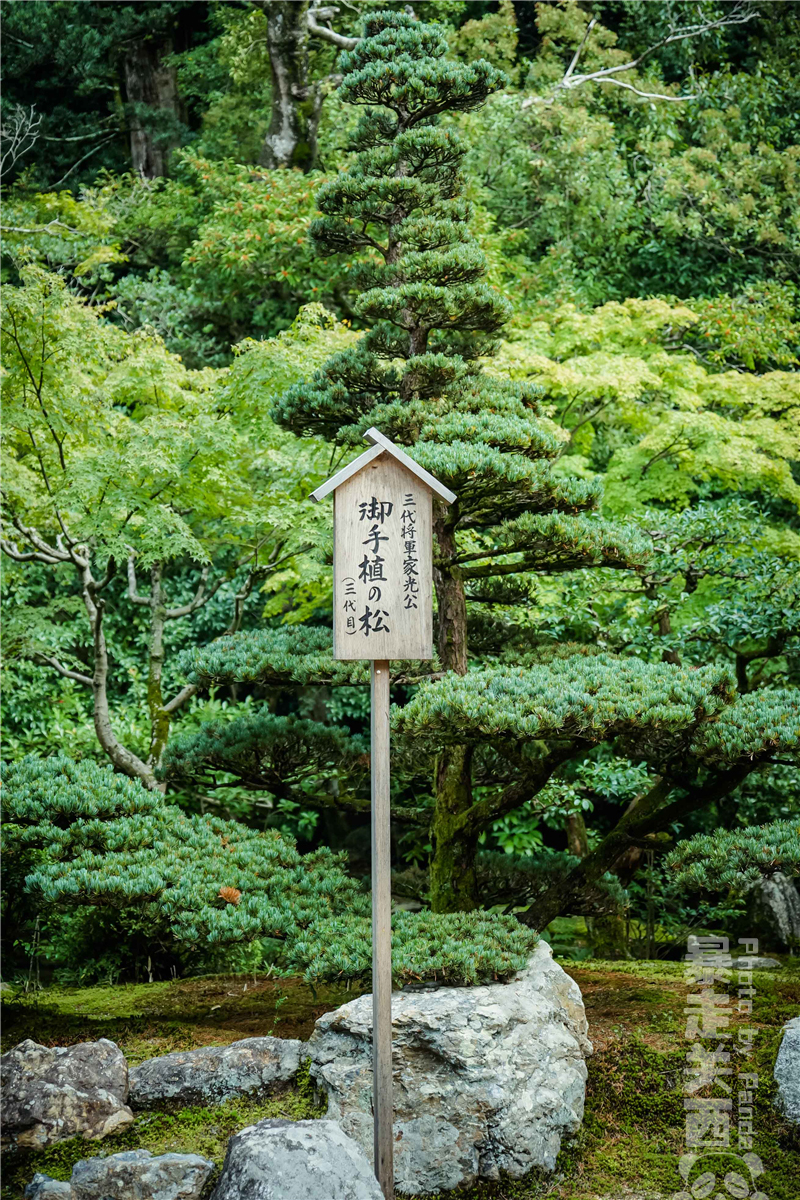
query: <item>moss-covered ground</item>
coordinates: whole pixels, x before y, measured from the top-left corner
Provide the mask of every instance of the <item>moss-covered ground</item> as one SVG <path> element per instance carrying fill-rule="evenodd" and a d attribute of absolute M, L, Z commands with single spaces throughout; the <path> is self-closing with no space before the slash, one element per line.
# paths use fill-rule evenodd
<path fill-rule="evenodd" d="M 597 1197 L 631 1200 L 672 1195 L 683 1187 L 676 1167 L 684 1150 L 683 1069 L 687 1045 L 684 1035 L 687 989 L 681 964 L 654 962 L 562 962 L 582 989 L 595 1053 L 590 1061 L 585 1120 L 578 1137 L 562 1147 L 555 1174 L 494 1182 L 447 1195 L 453 1200 L 593 1200 Z M 28 1037 L 55 1046 L 105 1036 L 117 1041 L 132 1064 L 162 1053 L 267 1034 L 307 1038 L 316 1017 L 354 995 L 333 987 L 313 991 L 300 981 L 216 977 L 104 988 L 46 990 L 37 997 L 19 997 L 4 1005 L 3 1048 Z M 201 1153 L 221 1165 L 227 1140 L 234 1132 L 269 1115 L 296 1119 L 321 1115 L 303 1072 L 297 1084 L 263 1102 L 241 1100 L 212 1108 L 189 1108 L 171 1113 L 138 1113 L 134 1126 L 100 1144 L 74 1139 L 39 1152 L 7 1152 L 3 1166 L 3 1197 L 17 1198 L 36 1170 L 68 1179 L 74 1162 L 89 1155 L 145 1146 L 156 1154 L 171 1150 Z M 800 1142 L 797 1131 L 775 1113 L 772 1072 L 782 1024 L 800 1011 L 800 964 L 787 963 L 781 972 L 756 972 L 752 1016 L 734 1015 L 732 1026 L 756 1029 L 753 1050 L 739 1060 L 739 1069 L 760 1075 L 754 1113 L 755 1145 L 765 1169 L 756 1186 L 771 1200 L 796 1200 L 800 1175 Z M 720 1181 L 719 1194 L 728 1197 L 721 1178 L 738 1164 L 717 1159 L 709 1165 Z M 699 1095 L 723 1094 L 705 1089 Z"/>

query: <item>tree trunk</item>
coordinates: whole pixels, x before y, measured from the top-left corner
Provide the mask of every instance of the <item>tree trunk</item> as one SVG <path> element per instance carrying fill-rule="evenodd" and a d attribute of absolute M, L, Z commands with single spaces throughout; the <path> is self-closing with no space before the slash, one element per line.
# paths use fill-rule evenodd
<path fill-rule="evenodd" d="M 616 959 L 629 957 L 627 943 L 625 923 L 620 913 L 616 912 L 585 918 L 594 956 L 601 959 Z M 585 858 L 589 852 L 586 824 L 582 814 L 578 813 L 567 817 L 567 840 L 570 853 L 581 859 Z"/>
<path fill-rule="evenodd" d="M 461 824 L 462 815 L 472 806 L 472 750 L 469 746 L 457 745 L 443 749 L 437 760 L 435 779 L 436 802 L 431 826 L 430 901 L 433 912 L 470 911 L 478 907 L 475 860 L 479 830 Z M 438 619 L 437 647 L 442 668 L 464 675 L 467 670 L 466 602 L 463 582 L 457 572 L 435 565 L 433 574 L 437 597 Z M 434 531 L 439 557 L 445 561 L 455 556 L 455 536 L 444 515 L 438 511 L 434 516 Z"/>
<path fill-rule="evenodd" d="M 444 749 L 437 760 L 435 785 L 436 801 L 431 827 L 430 897 L 431 909 L 435 912 L 471 911 L 478 907 L 476 868 L 477 835 L 472 829 L 461 826 L 459 819 L 472 804 L 471 767 L 472 747 L 458 745 Z"/>
<path fill-rule="evenodd" d="M 310 84 L 308 78 L 308 0 L 263 0 L 262 6 L 267 17 L 267 39 L 271 70 L 271 120 L 259 161 L 261 165 L 269 169 L 295 167 L 307 172 L 314 168 L 317 152 L 317 136 L 323 96 L 321 87 L 317 84 Z"/>
<path fill-rule="evenodd" d="M 605 873 L 612 870 L 618 861 L 631 845 L 633 840 L 659 828 L 665 803 L 672 789 L 672 785 L 660 779 L 636 808 L 625 813 L 616 826 L 570 873 L 567 878 L 550 888 L 538 898 L 534 909 L 519 914 L 520 920 L 541 930 L 555 917 L 581 911 L 584 906 L 584 893 L 599 882 Z"/>
<path fill-rule="evenodd" d="M 588 836 L 585 821 L 581 812 L 567 816 L 566 828 L 568 848 L 570 853 L 579 858 L 585 857 L 588 853 Z"/>
<path fill-rule="evenodd" d="M 170 154 L 179 144 L 178 126 L 184 115 L 178 92 L 175 67 L 165 65 L 165 60 L 174 48 L 170 38 L 152 38 L 135 42 L 126 48 L 122 63 L 125 96 L 129 109 L 131 154 L 133 173 L 146 178 L 155 178 L 167 175 Z"/>
<path fill-rule="evenodd" d="M 160 766 L 169 735 L 170 723 L 170 714 L 166 711 L 163 698 L 162 679 L 165 654 L 164 649 L 164 628 L 166 620 L 166 605 L 163 592 L 162 577 L 162 564 L 157 562 L 151 568 L 150 615 L 150 630 L 147 696 L 151 730 L 148 764 L 155 771 Z"/>
<path fill-rule="evenodd" d="M 585 904 L 585 893 L 599 882 L 606 872 L 614 870 L 630 847 L 659 831 L 731 793 L 753 769 L 750 763 L 741 763 L 708 780 L 700 787 L 688 787 L 687 783 L 661 778 L 637 804 L 629 808 L 612 831 L 573 869 L 565 880 L 550 888 L 537 898 L 535 906 L 517 915 L 522 922 L 540 930 L 557 916 L 581 911 Z M 687 788 L 684 795 L 670 802 L 670 794 L 677 787 Z"/>
<path fill-rule="evenodd" d="M 467 673 L 467 632 L 466 601 L 463 581 L 457 569 L 439 566 L 434 562 L 433 578 L 436 591 L 438 612 L 437 649 L 442 667 L 462 675 Z M 448 518 L 439 511 L 435 511 L 433 522 L 434 540 L 439 558 L 445 562 L 457 554 L 454 530 L 447 522 Z"/>

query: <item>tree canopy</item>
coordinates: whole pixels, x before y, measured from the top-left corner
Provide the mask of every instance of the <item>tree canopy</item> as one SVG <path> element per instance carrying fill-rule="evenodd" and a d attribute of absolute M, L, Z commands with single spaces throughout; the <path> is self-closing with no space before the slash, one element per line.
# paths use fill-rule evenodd
<path fill-rule="evenodd" d="M 5 22 L 3 293 L 5 724 L 10 789 L 12 956 L 27 953 L 36 916 L 50 922 L 59 963 L 103 916 L 163 972 L 170 956 L 255 954 L 277 935 L 281 965 L 315 978 L 359 977 L 367 968 L 365 871 L 369 797 L 367 665 L 332 659 L 331 514 L 307 495 L 363 448 L 363 432 L 374 425 L 458 495 L 434 513 L 435 652 L 432 662 L 392 662 L 395 896 L 422 908 L 396 917 L 394 956 L 400 977 L 506 978 L 554 917 L 585 915 L 599 952 L 625 953 L 622 918 L 661 898 L 665 925 L 708 923 L 765 875 L 798 873 L 796 775 L 800 722 L 797 161 L 797 17 L 791 4 L 560 4 L 364 3 L 329 12 L 309 3 L 24 5 L 11 0 Z"/>

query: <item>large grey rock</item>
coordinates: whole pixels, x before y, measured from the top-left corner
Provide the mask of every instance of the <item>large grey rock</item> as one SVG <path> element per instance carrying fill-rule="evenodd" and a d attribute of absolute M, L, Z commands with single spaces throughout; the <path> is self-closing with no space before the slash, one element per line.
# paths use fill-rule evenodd
<path fill-rule="evenodd" d="M 264 1092 L 272 1085 L 291 1079 L 299 1069 L 302 1041 L 267 1037 L 240 1040 L 227 1046 L 212 1046 L 185 1052 L 176 1052 L 146 1061 L 130 1071 L 130 1102 L 136 1108 L 157 1107 L 164 1104 L 216 1104 L 233 1097 Z"/>
<path fill-rule="evenodd" d="M 778 960 L 771 957 L 746 955 L 742 955 L 733 960 L 733 964 L 736 969 L 741 971 L 764 970 L 776 970 L 782 968 L 782 963 Z"/>
<path fill-rule="evenodd" d="M 230 1140 L 220 1179 L 210 1200 L 383 1200 L 383 1194 L 371 1168 L 361 1150 L 334 1122 L 326 1120 L 305 1120 L 297 1122 L 266 1119 L 241 1131 Z"/>
<path fill-rule="evenodd" d="M 509 983 L 472 988 L 447 988 L 425 993 L 394 993 L 392 1000 L 395 1123 L 394 1128 L 395 1177 L 398 1191 L 430 1193 L 487 1178 L 498 1179 L 501 1169 L 518 1178 L 537 1165 L 552 1171 L 563 1135 L 577 1130 L 582 1120 L 587 1072 L 583 1057 L 591 1052 L 582 997 L 577 986 L 553 960 L 547 943 L 539 943 L 527 969 Z M 372 997 L 367 994 L 320 1018 L 309 1042 L 312 1078 L 328 1097 L 328 1114 L 358 1143 L 372 1162 L 371 1061 Z"/>
<path fill-rule="evenodd" d="M 787 1022 L 783 1029 L 783 1034 L 774 1069 L 774 1077 L 778 1085 L 778 1094 L 776 1098 L 776 1106 L 786 1117 L 790 1121 L 800 1124 L 800 1015 Z"/>
<path fill-rule="evenodd" d="M 72 1200 L 72 1191 L 70 1182 L 58 1181 L 43 1173 L 36 1173 L 31 1181 L 24 1189 L 24 1200 Z"/>
<path fill-rule="evenodd" d="M 777 873 L 770 877 L 762 879 L 748 894 L 746 912 L 742 927 L 748 937 L 758 937 L 762 948 L 775 951 L 787 951 L 800 947 L 800 895 L 792 879 L 781 873 Z"/>
<path fill-rule="evenodd" d="M 78 1135 L 91 1139 L 103 1138 L 131 1123 L 134 1117 L 126 1102 L 128 1093 L 128 1070 L 126 1060 L 116 1044 L 106 1039 L 64 1047 L 49 1048 L 27 1039 L 1 1057 L 3 1140 L 20 1146 L 39 1147 Z"/>
<path fill-rule="evenodd" d="M 103 1157 L 96 1157 L 80 1161 L 74 1165 L 71 1181 L 71 1200 L 198 1200 L 214 1167 L 214 1163 L 197 1155 L 173 1153 L 155 1156 L 144 1148 Z"/>

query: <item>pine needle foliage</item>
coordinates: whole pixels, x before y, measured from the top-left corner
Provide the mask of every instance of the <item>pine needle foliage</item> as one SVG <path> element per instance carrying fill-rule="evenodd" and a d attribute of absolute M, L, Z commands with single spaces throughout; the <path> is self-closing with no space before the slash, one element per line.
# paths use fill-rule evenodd
<path fill-rule="evenodd" d="M 324 848 L 302 857 L 292 840 L 274 831 L 258 832 L 239 823 L 208 816 L 188 816 L 157 793 L 92 762 L 75 762 L 61 754 L 44 760 L 30 756 L 3 768 L 5 815 L 4 835 L 7 852 L 43 850 L 43 860 L 25 881 L 36 902 L 61 908 L 78 905 L 144 910 L 165 942 L 199 947 L 248 942 L 258 937 L 290 938 L 317 920 L 339 915 L 364 913 L 369 900 L 344 869 L 343 856 Z"/>
<path fill-rule="evenodd" d="M 358 269 L 356 313 L 369 328 L 356 344 L 337 354 L 308 381 L 294 386 L 275 404 L 274 417 L 301 435 L 317 433 L 339 443 L 356 445 L 371 424 L 410 449 L 413 457 L 459 495 L 453 522 L 459 529 L 482 528 L 529 513 L 578 513 L 597 504 L 598 488 L 581 480 L 561 481 L 550 466 L 560 447 L 559 438 L 540 410 L 538 388 L 485 374 L 477 360 L 494 350 L 496 335 L 511 313 L 506 300 L 485 282 L 486 260 L 470 229 L 471 206 L 463 197 L 462 160 L 467 150 L 454 127 L 440 120 L 445 113 L 474 111 L 507 82 L 503 74 L 483 59 L 466 64 L 450 60 L 443 29 L 398 12 L 377 12 L 365 19 L 363 40 L 342 58 L 341 98 L 365 109 L 353 136 L 354 165 L 318 191 L 321 216 L 310 229 L 319 253 L 368 251 L 368 260 Z M 544 524 L 529 532 L 520 524 L 507 551 L 532 552 L 558 532 Z M 602 546 L 583 546 L 581 559 L 603 560 Z"/>
<path fill-rule="evenodd" d="M 481 912 L 445 914 L 397 912 L 392 919 L 392 967 L 394 979 L 404 984 L 427 981 L 449 984 L 479 984 L 506 980 L 524 968 L 538 940 L 537 935 L 518 923 L 515 918 Z M 355 978 L 368 979 L 372 970 L 370 922 L 365 918 L 350 919 L 332 918 L 316 925 L 293 943 L 290 955 L 292 965 L 304 971 L 304 977 L 311 982 L 333 982 Z"/>
<path fill-rule="evenodd" d="M 368 15 L 362 41 L 342 58 L 342 99 L 364 109 L 353 135 L 351 167 L 321 188 L 311 235 L 321 256 L 342 251 L 357 259 L 355 307 L 366 332 L 280 398 L 272 411 L 276 420 L 301 436 L 320 435 L 342 448 L 361 448 L 363 431 L 374 424 L 458 495 L 453 506 L 434 510 L 438 671 L 393 718 L 396 734 L 425 741 L 436 756 L 430 880 L 431 907 L 440 912 L 475 908 L 480 902 L 476 861 L 478 838 L 494 821 L 538 793 L 561 765 L 605 741 L 657 772 L 635 821 L 628 815 L 574 871 L 569 887 L 550 889 L 541 913 L 544 924 L 565 904 L 575 911 L 631 842 L 660 829 L 670 804 L 689 809 L 701 795 L 726 794 L 757 764 L 798 745 L 797 706 L 791 693 L 776 690 L 741 697 L 724 668 L 683 669 L 676 665 L 557 648 L 545 659 L 534 642 L 508 648 L 492 638 L 490 603 L 506 577 L 524 591 L 529 573 L 550 575 L 594 568 L 643 569 L 649 550 L 638 531 L 598 517 L 599 482 L 564 469 L 565 432 L 551 421 L 540 388 L 507 363 L 510 379 L 484 365 L 510 312 L 507 301 L 486 282 L 486 260 L 471 231 L 471 206 L 462 193 L 464 146 L 448 114 L 473 112 L 505 84 L 502 73 L 484 61 L 450 61 L 441 29 L 394 11 Z M 361 682 L 363 668 L 331 662 L 326 635 L 309 634 L 307 647 L 270 632 L 195 654 L 192 678 L 210 680 Z M 477 743 L 489 744 L 496 769 L 492 792 L 475 798 Z M 643 363 L 633 387 L 636 395 L 656 378 Z M 615 381 L 618 407 L 633 383 Z"/>
<path fill-rule="evenodd" d="M 207 645 L 195 647 L 183 655 L 180 665 L 187 678 L 203 687 L 226 682 L 256 682 L 268 686 L 278 686 L 290 683 L 342 686 L 367 683 L 370 677 L 367 663 L 338 661 L 333 658 L 331 633 L 329 628 L 293 625 L 276 629 L 263 629 L 222 637 Z M 405 663 L 398 661 L 393 667 L 400 673 L 419 674 L 420 663 Z"/>
<path fill-rule="evenodd" d="M 780 872 L 787 875 L 800 875 L 800 818 L 734 830 L 718 829 L 711 835 L 698 835 L 683 842 L 666 857 L 665 865 L 679 887 L 689 892 L 708 891 L 743 895 L 762 878 Z"/>
<path fill-rule="evenodd" d="M 217 772 L 233 773 L 248 786 L 266 789 L 275 796 L 290 798 L 297 789 L 299 797 L 305 780 L 323 773 L 327 782 L 339 775 L 342 779 L 365 773 L 368 762 L 368 744 L 364 738 L 348 735 L 347 730 L 294 716 L 277 716 L 265 708 L 231 720 L 207 721 L 196 731 L 176 737 L 168 747 L 161 772 L 165 778 L 214 786 Z"/>
<path fill-rule="evenodd" d="M 344 856 L 324 848 L 302 856 L 291 838 L 273 831 L 259 832 L 236 822 L 208 816 L 188 816 L 159 793 L 93 762 L 76 762 L 61 754 L 45 760 L 32 756 L 2 767 L 5 852 L 13 857 L 28 855 L 32 868 L 24 884 L 37 907 L 61 909 L 78 906 L 141 912 L 162 944 L 190 951 L 250 942 L 265 937 L 284 941 L 288 967 L 304 971 L 309 981 L 366 979 L 371 969 L 369 897 L 344 868 Z M 438 916 L 428 913 L 397 913 L 393 943 L 396 977 L 402 980 L 472 983 L 504 979 L 525 966 L 537 937 L 510 918 L 501 919 L 482 914 Z"/>

